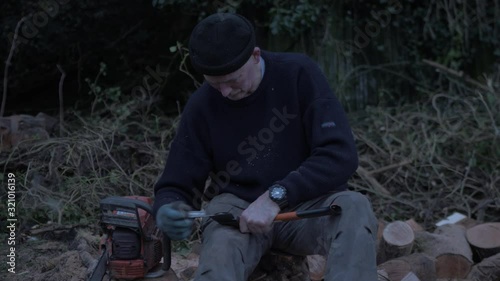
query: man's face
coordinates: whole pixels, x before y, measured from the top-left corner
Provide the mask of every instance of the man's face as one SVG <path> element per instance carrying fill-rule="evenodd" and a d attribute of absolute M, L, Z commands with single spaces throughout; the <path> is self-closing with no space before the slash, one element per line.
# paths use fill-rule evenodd
<path fill-rule="evenodd" d="M 256 90 L 261 80 L 260 61 L 260 50 L 257 49 L 243 66 L 234 72 L 220 76 L 212 76 L 204 75 L 205 80 L 214 88 L 218 90 L 223 96 L 231 100 L 239 100 L 248 96 Z"/>

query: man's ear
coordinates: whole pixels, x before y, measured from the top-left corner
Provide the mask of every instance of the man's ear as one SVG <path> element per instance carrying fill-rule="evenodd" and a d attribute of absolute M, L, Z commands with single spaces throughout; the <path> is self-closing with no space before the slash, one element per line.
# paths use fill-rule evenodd
<path fill-rule="evenodd" d="M 259 47 L 254 47 L 254 49 L 252 53 L 252 57 L 255 59 L 255 63 L 261 62 L 260 61 L 261 51 Z"/>

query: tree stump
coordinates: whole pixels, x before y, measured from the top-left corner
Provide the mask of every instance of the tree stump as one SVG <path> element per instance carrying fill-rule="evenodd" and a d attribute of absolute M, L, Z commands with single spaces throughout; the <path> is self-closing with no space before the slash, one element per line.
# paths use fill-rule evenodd
<path fill-rule="evenodd" d="M 416 253 L 409 255 L 390 260 L 378 266 L 378 269 L 385 271 L 388 275 L 390 281 L 402 281 L 410 272 L 417 276 L 420 280 L 429 281 L 436 281 L 436 276 L 435 259 L 425 254 L 419 253 Z"/>
<path fill-rule="evenodd" d="M 436 258 L 436 272 L 438 278 L 465 278 L 471 268 L 473 263 L 472 258 L 472 251 L 465 236 L 465 229 L 462 225 L 447 224 L 437 228 L 434 233 L 424 232 L 420 232 L 416 233 L 416 242 L 421 251 L 435 258 Z"/>
<path fill-rule="evenodd" d="M 474 265 L 472 269 L 466 278 L 472 281 L 496 281 L 500 280 L 500 253 L 493 256 L 484 259 L 478 264 Z"/>
<path fill-rule="evenodd" d="M 413 246 L 414 238 L 414 233 L 411 227 L 406 223 L 402 221 L 395 221 L 390 223 L 384 228 L 380 242 L 379 249 L 377 255 L 377 264 L 380 264 L 388 260 L 402 256 L 410 255 Z"/>
<path fill-rule="evenodd" d="M 494 255 L 500 252 L 500 221 L 495 223 L 486 223 L 477 225 L 471 228 L 466 231 L 466 236 L 467 240 L 471 246 L 473 251 L 474 257 L 474 261 L 479 262 L 483 259 Z"/>

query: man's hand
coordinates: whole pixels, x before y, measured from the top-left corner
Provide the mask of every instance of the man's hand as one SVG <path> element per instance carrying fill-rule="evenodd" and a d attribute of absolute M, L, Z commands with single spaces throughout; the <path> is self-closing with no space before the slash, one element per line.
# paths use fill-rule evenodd
<path fill-rule="evenodd" d="M 193 221 L 195 220 L 187 218 L 187 212 L 192 209 L 184 203 L 179 201 L 168 204 L 166 204 L 159 208 L 156 217 L 157 227 L 165 233 L 170 239 L 175 240 L 182 240 L 188 238 L 192 231 Z"/>
<path fill-rule="evenodd" d="M 267 191 L 263 194 L 247 207 L 241 214 L 239 224 L 241 233 L 263 233 L 267 232 L 271 230 L 273 221 L 276 216 L 280 211 L 278 204 L 277 204 L 269 198 L 269 191 Z"/>

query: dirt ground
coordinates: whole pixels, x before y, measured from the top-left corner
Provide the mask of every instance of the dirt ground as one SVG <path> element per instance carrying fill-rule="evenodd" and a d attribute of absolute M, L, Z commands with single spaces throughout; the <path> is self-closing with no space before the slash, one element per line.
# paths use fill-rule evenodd
<path fill-rule="evenodd" d="M 93 230 L 87 228 L 69 227 L 54 230 L 47 226 L 48 231 L 38 231 L 39 235 L 21 234 L 16 247 L 16 264 L 15 273 L 9 273 L 3 264 L 1 268 L 0 280 L 17 281 L 76 281 L 87 280 L 90 270 L 86 267 L 84 254 L 96 261 L 99 256 L 98 244 L 100 239 L 99 235 L 93 234 Z M 188 281 L 192 280 L 198 264 L 198 256 L 195 250 L 191 251 L 185 251 L 179 252 L 173 252 L 171 268 L 172 272 L 168 272 L 160 278 L 136 279 L 136 280 L 163 281 L 173 281 L 177 280 Z M 302 269 L 290 269 L 284 262 L 280 267 L 257 269 L 249 280 L 258 281 L 301 281 L 305 279 Z M 269 264 L 269 256 L 263 263 Z M 105 276 L 103 280 L 115 280 Z M 7 251 L 3 245 L 2 254 Z M 290 265 L 297 261 L 290 260 Z"/>

